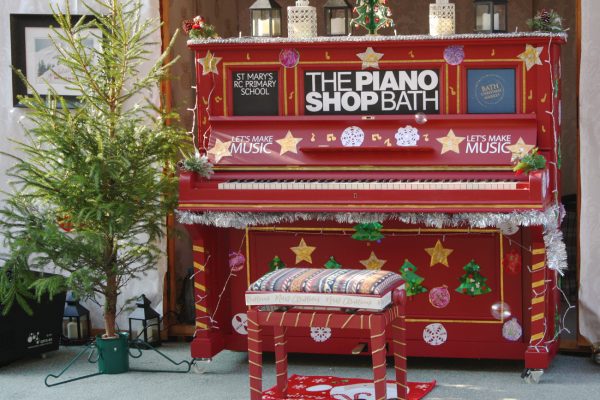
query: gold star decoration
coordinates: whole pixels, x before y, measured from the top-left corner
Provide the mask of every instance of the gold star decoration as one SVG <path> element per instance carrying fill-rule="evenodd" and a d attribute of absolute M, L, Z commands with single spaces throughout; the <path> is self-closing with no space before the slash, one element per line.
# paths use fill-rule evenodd
<path fill-rule="evenodd" d="M 533 66 L 538 65 L 542 65 L 542 62 L 540 58 L 540 55 L 544 47 L 534 47 L 528 44 L 527 43 L 526 50 L 517 57 L 524 61 L 528 72 Z"/>
<path fill-rule="evenodd" d="M 430 267 L 431 267 L 439 263 L 443 264 L 447 267 L 449 267 L 448 260 L 448 256 L 455 250 L 447 248 L 444 248 L 439 239 L 433 248 L 425 248 L 425 250 L 431 257 L 430 263 Z"/>
<path fill-rule="evenodd" d="M 521 136 L 516 143 L 506 147 L 511 151 L 512 155 L 511 161 L 519 160 L 529 153 L 535 146 L 533 145 L 529 145 L 525 143 Z"/>
<path fill-rule="evenodd" d="M 205 57 L 198 59 L 198 63 L 202 65 L 203 75 L 208 75 L 209 73 L 213 73 L 218 74 L 217 64 L 221 61 L 222 57 L 216 57 L 208 50 Z"/>
<path fill-rule="evenodd" d="M 360 262 L 366 269 L 371 270 L 380 270 L 387 261 L 388 260 L 378 259 L 374 252 L 372 251 L 369 258 L 365 260 L 360 260 Z"/>
<path fill-rule="evenodd" d="M 286 135 L 283 139 L 275 140 L 281 146 L 280 153 L 281 156 L 287 152 L 297 153 L 297 146 L 299 142 L 303 140 L 302 138 L 297 138 L 292 135 L 291 131 L 288 131 Z"/>
<path fill-rule="evenodd" d="M 451 129 L 446 136 L 441 138 L 435 139 L 443 145 L 441 150 L 441 154 L 445 154 L 447 152 L 452 151 L 460 155 L 460 149 L 459 144 L 465 140 L 465 137 L 457 137 L 454 133 L 452 129 Z"/>
<path fill-rule="evenodd" d="M 303 238 L 301 238 L 299 245 L 294 247 L 290 247 L 291 251 L 295 253 L 296 257 L 295 263 L 297 264 L 302 261 L 306 261 L 312 264 L 312 259 L 311 254 L 315 251 L 316 247 L 308 246 Z"/>
<path fill-rule="evenodd" d="M 230 156 L 232 155 L 229 149 L 232 142 L 230 141 L 223 142 L 217 138 L 216 141 L 215 145 L 209 150 L 208 151 L 209 154 L 213 154 L 215 161 L 215 163 L 218 163 L 223 157 Z"/>
<path fill-rule="evenodd" d="M 379 60 L 385 55 L 382 53 L 378 53 L 374 51 L 372 47 L 368 47 L 365 52 L 356 54 L 359 59 L 362 60 L 362 69 L 372 68 L 379 69 Z"/>

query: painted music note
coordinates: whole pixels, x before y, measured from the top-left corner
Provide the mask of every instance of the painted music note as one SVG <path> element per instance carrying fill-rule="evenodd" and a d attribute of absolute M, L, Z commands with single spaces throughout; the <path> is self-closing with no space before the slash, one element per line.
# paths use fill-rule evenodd
<path fill-rule="evenodd" d="M 205 115 L 202 120 L 202 125 L 206 125 L 207 121 L 207 117 Z"/>
<path fill-rule="evenodd" d="M 289 100 L 292 100 L 294 96 L 294 91 L 290 92 L 290 93 L 288 97 Z"/>
<path fill-rule="evenodd" d="M 251 57 L 249 53 L 246 54 L 246 59 L 249 60 L 251 60 Z"/>
<path fill-rule="evenodd" d="M 208 100 L 204 97 L 202 97 L 202 101 L 204 105 L 208 105 Z"/>
<path fill-rule="evenodd" d="M 381 134 L 372 134 L 371 139 L 372 137 L 372 141 L 378 141 L 382 139 L 383 138 L 379 135 Z"/>
<path fill-rule="evenodd" d="M 331 58 L 328 51 L 327 52 L 326 50 L 325 55 L 326 60 L 330 60 Z"/>
<path fill-rule="evenodd" d="M 491 54 L 492 57 L 495 56 L 495 50 L 493 47 Z"/>
<path fill-rule="evenodd" d="M 542 125 L 541 129 L 543 133 L 546 133 L 546 129 L 544 125 Z"/>
<path fill-rule="evenodd" d="M 450 91 L 452 96 L 456 96 L 456 90 L 451 86 L 449 86 Z"/>
<path fill-rule="evenodd" d="M 430 141 L 429 140 L 429 134 L 423 134 L 423 137 L 426 142 Z"/>
<path fill-rule="evenodd" d="M 547 99 L 547 92 L 540 100 L 541 103 L 545 103 Z"/>
<path fill-rule="evenodd" d="M 389 138 L 385 140 L 384 143 L 387 147 L 391 147 L 392 145 Z"/>
<path fill-rule="evenodd" d="M 216 96 L 215 99 L 216 102 L 218 103 L 222 101 L 222 97 L 218 96 Z"/>
<path fill-rule="evenodd" d="M 411 49 L 409 52 L 409 56 L 412 58 L 415 58 L 414 53 Z"/>
<path fill-rule="evenodd" d="M 332 134 L 327 134 L 327 141 L 329 142 L 336 141 L 337 139 L 337 138 L 334 134 L 330 133 Z"/>
<path fill-rule="evenodd" d="M 313 142 L 317 141 L 316 140 L 316 136 L 315 133 L 311 133 L 311 137 L 310 141 Z"/>
<path fill-rule="evenodd" d="M 532 100 L 533 98 L 533 93 L 531 89 L 527 98 L 528 100 Z"/>

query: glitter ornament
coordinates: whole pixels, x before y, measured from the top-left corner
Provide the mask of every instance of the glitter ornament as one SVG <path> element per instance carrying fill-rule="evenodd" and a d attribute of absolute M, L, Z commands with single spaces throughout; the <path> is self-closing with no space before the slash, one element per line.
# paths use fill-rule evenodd
<path fill-rule="evenodd" d="M 282 49 L 279 55 L 279 60 L 282 66 L 286 68 L 292 68 L 296 67 L 299 62 L 300 58 L 300 54 L 297 50 L 292 48 Z"/>
<path fill-rule="evenodd" d="M 465 55 L 464 50 L 464 46 L 460 45 L 453 45 L 445 48 L 444 53 L 444 58 L 447 63 L 454 66 L 459 65 L 463 62 Z"/>
<path fill-rule="evenodd" d="M 522 261 L 521 253 L 518 250 L 514 249 L 508 252 L 504 255 L 503 264 L 505 270 L 511 274 L 516 275 L 520 275 L 521 271 Z"/>
<path fill-rule="evenodd" d="M 502 334 L 504 338 L 510 341 L 516 341 L 520 339 L 522 335 L 522 328 L 517 319 L 513 318 L 503 324 Z"/>
<path fill-rule="evenodd" d="M 442 286 L 431 289 L 429 293 L 429 300 L 432 305 L 436 308 L 445 308 L 450 302 L 450 293 L 447 286 Z"/>
<path fill-rule="evenodd" d="M 229 267 L 232 272 L 237 272 L 243 269 L 246 261 L 245 257 L 242 253 L 238 252 L 234 252 L 232 250 L 229 254 Z"/>

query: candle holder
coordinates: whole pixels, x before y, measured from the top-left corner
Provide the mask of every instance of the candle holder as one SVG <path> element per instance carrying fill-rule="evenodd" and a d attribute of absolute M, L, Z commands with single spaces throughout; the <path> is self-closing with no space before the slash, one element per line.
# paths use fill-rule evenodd
<path fill-rule="evenodd" d="M 474 0 L 475 12 L 475 31 L 481 33 L 494 33 L 507 32 L 508 26 L 507 22 L 508 20 L 507 6 L 508 0 Z"/>
<path fill-rule="evenodd" d="M 264 37 L 281 36 L 281 6 L 274 0 L 257 0 L 249 7 L 251 14 L 251 30 L 252 36 L 260 36 Z"/>
<path fill-rule="evenodd" d="M 451 35 L 455 33 L 455 4 L 451 3 L 447 0 L 436 0 L 436 3 L 430 4 L 429 15 L 429 19 L 430 35 L 436 36 L 445 35 Z"/>
<path fill-rule="evenodd" d="M 344 36 L 350 34 L 350 24 L 352 9 L 352 7 L 347 0 L 328 0 L 324 5 L 326 32 L 326 36 Z"/>
<path fill-rule="evenodd" d="M 61 344 L 66 345 L 81 345 L 87 343 L 91 329 L 90 314 L 89 310 L 80 304 L 72 291 L 68 291 L 66 298 L 66 303 L 63 315 L 63 327 L 62 331 Z"/>
<path fill-rule="evenodd" d="M 296 0 L 295 6 L 288 7 L 288 38 L 300 38 L 317 37 L 317 23 L 316 8 L 309 5 L 309 0 Z"/>
<path fill-rule="evenodd" d="M 137 308 L 129 315 L 129 336 L 133 347 L 142 348 L 156 347 L 160 346 L 161 342 L 160 331 L 160 323 L 161 317 L 154 309 L 150 307 L 151 302 L 142 294 L 136 301 Z"/>

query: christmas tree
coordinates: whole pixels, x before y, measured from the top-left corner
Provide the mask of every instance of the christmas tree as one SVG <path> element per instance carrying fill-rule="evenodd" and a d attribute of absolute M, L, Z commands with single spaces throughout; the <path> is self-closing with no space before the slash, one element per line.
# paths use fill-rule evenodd
<path fill-rule="evenodd" d="M 459 279 L 461 283 L 460 286 L 455 290 L 458 292 L 463 294 L 467 294 L 473 296 L 486 294 L 492 291 L 486 284 L 487 278 L 483 277 L 479 272 L 480 266 L 475 263 L 472 259 L 468 264 L 463 267 L 463 269 L 466 273 L 461 277 Z"/>
<path fill-rule="evenodd" d="M 8 173 L 14 181 L 14 190 L 0 208 L 0 231 L 7 249 L 0 264 L 0 302 L 5 311 L 15 302 L 30 312 L 26 299 L 33 296 L 28 292 L 33 289 L 38 298 L 44 293 L 55 294 L 69 288 L 81 299 L 91 299 L 103 305 L 105 337 L 116 337 L 117 300 L 128 282 L 156 267 L 161 251 L 156 242 L 164 233 L 165 216 L 177 203 L 177 175 L 174 169 L 186 138 L 185 131 L 167 122 L 178 117 L 153 100 L 153 92 L 167 76 L 170 65 L 167 54 L 173 42 L 161 56 L 152 54 L 149 39 L 161 27 L 158 20 L 140 18 L 141 3 L 106 0 L 95 2 L 95 12 L 90 5 L 83 6 L 94 15 L 86 20 L 72 19 L 67 1 L 63 12 L 55 11 L 53 44 L 60 66 L 52 73 L 52 79 L 77 90 L 77 109 L 69 108 L 68 100 L 48 86 L 48 96 L 42 96 L 20 71 L 16 71 L 32 94 L 19 100 L 26 109 L 25 139 L 18 145 L 16 164 Z M 92 48 L 88 44 L 96 34 L 90 31 L 101 31 L 100 49 Z M 47 277 L 36 272 L 49 269 L 61 274 Z M 148 68 L 141 66 L 148 61 Z"/>
<path fill-rule="evenodd" d="M 284 268 L 286 268 L 286 266 L 282 260 L 277 256 L 275 256 L 269 263 L 269 271 L 273 271 L 278 270 Z"/>
<path fill-rule="evenodd" d="M 424 278 L 416 274 L 417 267 L 405 259 L 405 263 L 401 266 L 400 271 L 401 275 L 405 282 L 405 288 L 407 296 L 412 296 L 421 293 L 427 292 L 426 288 L 422 286 Z"/>
<path fill-rule="evenodd" d="M 335 257 L 331 256 L 328 261 L 324 264 L 324 267 L 328 269 L 339 269 L 343 266 L 337 262 L 334 258 Z"/>
<path fill-rule="evenodd" d="M 354 230 L 357 231 L 351 237 L 356 240 L 367 241 L 376 241 L 385 237 L 381 232 L 383 225 L 377 222 L 373 223 L 365 223 L 354 226 Z"/>
<path fill-rule="evenodd" d="M 391 18 L 391 12 L 388 6 L 386 6 L 386 0 L 358 0 L 353 11 L 358 14 L 356 18 L 352 19 L 351 24 L 356 27 L 360 26 L 368 30 L 369 34 L 375 35 L 380 28 L 393 26 L 394 24 Z"/>

